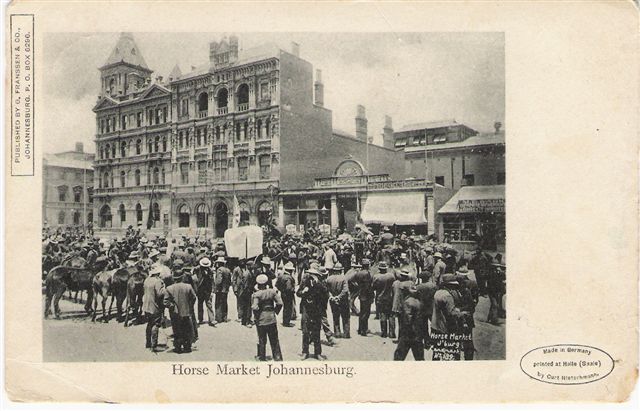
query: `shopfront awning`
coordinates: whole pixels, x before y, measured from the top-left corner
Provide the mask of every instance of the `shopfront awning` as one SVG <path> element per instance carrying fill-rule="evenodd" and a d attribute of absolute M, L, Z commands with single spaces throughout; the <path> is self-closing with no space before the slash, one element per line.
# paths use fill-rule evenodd
<path fill-rule="evenodd" d="M 453 213 L 488 213 L 492 212 L 505 213 L 505 185 L 496 185 L 494 186 L 466 186 L 459 189 L 457 193 L 452 196 L 440 209 L 438 213 L 442 214 Z"/>
<path fill-rule="evenodd" d="M 424 192 L 413 192 L 407 193 L 388 192 L 384 193 L 369 193 L 361 214 L 362 221 L 366 224 L 375 223 L 389 225 L 395 224 L 400 225 L 409 225 L 426 224 L 425 211 L 425 196 Z"/>

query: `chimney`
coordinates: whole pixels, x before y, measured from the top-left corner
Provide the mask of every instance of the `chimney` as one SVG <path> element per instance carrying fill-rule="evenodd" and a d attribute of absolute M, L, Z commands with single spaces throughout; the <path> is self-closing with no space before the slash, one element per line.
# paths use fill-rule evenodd
<path fill-rule="evenodd" d="M 314 103 L 318 106 L 323 107 L 324 103 L 324 86 L 322 82 L 322 72 L 319 68 L 316 71 L 316 80 L 314 84 L 315 96 L 315 101 Z"/>
<path fill-rule="evenodd" d="M 499 133 L 502 126 L 502 123 L 498 121 L 497 120 L 494 124 L 495 132 L 495 134 L 497 134 Z"/>
<path fill-rule="evenodd" d="M 291 52 L 294 56 L 299 57 L 300 47 L 298 43 L 294 42 L 292 42 L 291 45 Z"/>
<path fill-rule="evenodd" d="M 361 105 L 357 105 L 357 114 L 355 118 L 356 128 L 356 138 L 362 141 L 367 141 L 367 123 L 365 107 Z"/>
<path fill-rule="evenodd" d="M 238 60 L 239 46 L 239 41 L 237 36 L 233 35 L 232 34 L 229 38 L 229 60 L 230 62 L 234 62 Z"/>
<path fill-rule="evenodd" d="M 75 145 L 75 152 L 82 153 L 84 153 L 83 147 L 83 143 L 81 142 L 76 142 Z"/>
<path fill-rule="evenodd" d="M 383 147 L 393 149 L 394 147 L 394 133 L 392 123 L 392 117 L 385 115 L 385 124 L 383 130 Z"/>

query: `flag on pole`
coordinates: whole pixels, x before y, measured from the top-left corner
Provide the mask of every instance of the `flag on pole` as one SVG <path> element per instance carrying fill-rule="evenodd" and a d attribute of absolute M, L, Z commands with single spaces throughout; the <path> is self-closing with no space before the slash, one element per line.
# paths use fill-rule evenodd
<path fill-rule="evenodd" d="M 236 228 L 239 227 L 240 223 L 240 209 L 239 204 L 237 198 L 234 193 L 233 202 L 233 215 L 232 228 Z"/>

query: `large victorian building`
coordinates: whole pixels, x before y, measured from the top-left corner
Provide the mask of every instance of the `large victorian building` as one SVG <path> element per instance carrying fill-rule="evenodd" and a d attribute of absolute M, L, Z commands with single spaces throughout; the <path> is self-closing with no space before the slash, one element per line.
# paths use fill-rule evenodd
<path fill-rule="evenodd" d="M 355 172 L 401 176 L 403 168 L 402 159 L 393 149 L 368 144 L 363 109 L 358 112 L 356 137 L 333 132 L 331 111 L 324 107 L 321 74 L 318 69 L 314 83 L 312 64 L 299 57 L 299 46 L 294 43 L 290 53 L 269 44 L 240 52 L 236 36 L 210 43 L 210 62 L 183 74 L 177 65 L 166 80 L 158 76 L 154 78 L 131 34 L 123 33 L 105 64 L 101 68 L 101 94 L 94 109 L 96 114 L 95 209 L 98 230 L 119 232 L 130 225 L 149 227 L 156 232 L 222 235 L 232 220 L 234 197 L 238 199 L 241 221 L 261 225 L 272 216 L 278 226 L 285 226 L 285 202 L 280 192 L 312 188 L 317 177 L 352 170 L 347 163 L 362 164 L 366 153 L 367 170 L 360 167 Z M 318 216 L 322 209 L 329 209 L 332 203 L 312 200 L 296 204 L 295 223 L 301 223 L 299 210 Z M 354 155 L 362 160 L 352 161 Z"/>

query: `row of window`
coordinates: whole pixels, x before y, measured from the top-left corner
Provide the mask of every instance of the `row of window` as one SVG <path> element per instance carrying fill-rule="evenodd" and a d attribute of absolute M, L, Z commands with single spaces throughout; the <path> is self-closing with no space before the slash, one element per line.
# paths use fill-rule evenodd
<path fill-rule="evenodd" d="M 271 138 L 271 123 L 270 119 L 262 119 L 260 118 L 256 120 L 256 138 L 258 140 Z M 232 139 L 236 142 L 244 142 L 250 139 L 248 121 L 235 123 L 234 132 Z M 210 141 L 205 127 L 195 128 L 195 145 L 198 147 L 209 145 Z M 214 128 L 213 134 L 214 142 L 218 144 L 226 143 L 225 142 L 228 129 L 226 125 L 219 125 Z M 189 146 L 189 139 L 187 131 L 178 131 L 178 148 L 183 149 Z"/>
<path fill-rule="evenodd" d="M 67 198 L 68 190 L 68 186 L 64 185 L 57 187 L 58 193 L 58 202 L 66 202 L 68 197 Z M 82 202 L 83 195 L 82 191 L 82 186 L 73 187 L 73 202 L 79 203 Z M 89 202 L 93 202 L 93 190 L 92 186 L 87 188 L 88 194 L 88 198 Z"/>
<path fill-rule="evenodd" d="M 214 156 L 212 173 L 213 177 L 213 181 L 224 181 L 228 179 L 228 165 L 226 156 L 226 152 L 215 152 Z M 259 179 L 269 179 L 271 176 L 271 155 L 263 155 L 258 157 L 259 171 Z M 249 159 L 246 157 L 238 157 L 237 163 L 238 180 L 243 181 L 248 180 L 249 174 Z M 198 178 L 198 184 L 206 184 L 208 180 L 209 172 L 208 162 L 205 160 L 197 162 Z M 184 185 L 190 184 L 189 177 L 189 163 L 180 163 L 180 183 Z"/>
<path fill-rule="evenodd" d="M 143 125 L 143 111 L 139 111 L 134 113 L 129 113 L 121 115 L 119 124 L 117 124 L 117 117 L 113 115 L 99 120 L 99 130 L 101 134 L 116 131 L 118 127 L 122 131 L 130 129 L 142 127 Z M 168 109 L 166 105 L 159 108 L 150 108 L 146 110 L 146 125 L 150 126 L 158 124 L 163 124 L 169 121 Z"/>
<path fill-rule="evenodd" d="M 78 225 L 83 223 L 82 222 L 81 213 L 78 211 L 73 211 L 72 214 L 72 220 L 74 225 Z M 66 224 L 66 215 L 65 211 L 61 211 L 58 213 L 57 220 L 59 225 L 63 225 Z M 91 223 L 93 220 L 93 214 L 94 213 L 90 212 L 87 215 L 87 223 Z"/>
<path fill-rule="evenodd" d="M 147 185 L 154 184 L 166 184 L 166 174 L 164 168 L 155 167 L 153 170 L 149 169 L 147 171 Z M 99 175 L 99 187 L 104 188 L 115 187 L 114 180 L 114 175 L 107 172 Z M 127 187 L 127 174 L 125 171 L 121 171 L 119 177 L 119 187 Z M 141 186 L 141 170 L 137 169 L 134 172 L 134 186 Z"/>
<path fill-rule="evenodd" d="M 243 83 L 238 88 L 236 93 L 237 111 L 244 111 L 248 109 L 249 105 L 249 86 Z M 225 88 L 221 88 L 218 92 L 215 99 L 217 104 L 217 114 L 227 114 L 229 99 L 229 91 Z M 197 113 L 199 117 L 203 117 L 207 116 L 209 105 L 209 93 L 203 92 L 198 95 L 196 102 Z M 271 96 L 270 88 L 268 82 L 262 82 L 259 87 L 259 96 L 260 100 L 268 100 Z M 181 98 L 179 109 L 179 113 L 181 117 L 189 117 L 189 97 Z"/>
<path fill-rule="evenodd" d="M 117 158 L 118 151 L 121 158 L 125 158 L 129 155 L 128 146 L 126 141 L 119 142 L 107 143 L 104 145 L 100 145 L 98 158 L 101 159 Z M 157 136 L 154 138 L 149 138 L 147 141 L 147 153 L 162 152 L 166 152 L 168 148 L 168 141 L 166 136 L 163 137 Z M 142 139 L 136 139 L 134 149 L 136 155 L 142 154 L 143 144 Z"/>
<path fill-rule="evenodd" d="M 474 174 L 466 174 L 462 177 L 464 181 L 467 186 L 471 186 L 475 185 L 475 178 Z M 496 173 L 496 185 L 505 185 L 506 177 L 505 172 Z M 435 183 L 440 185 L 445 186 L 445 176 L 435 176 Z"/>

